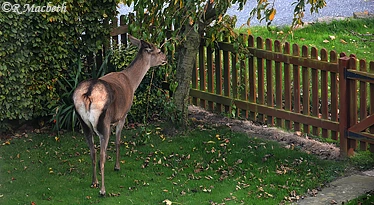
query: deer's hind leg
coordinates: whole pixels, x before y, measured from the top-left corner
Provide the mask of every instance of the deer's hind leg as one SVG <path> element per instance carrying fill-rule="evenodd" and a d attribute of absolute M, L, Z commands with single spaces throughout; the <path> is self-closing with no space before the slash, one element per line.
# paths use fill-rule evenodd
<path fill-rule="evenodd" d="M 97 133 L 100 139 L 100 161 L 101 181 L 101 186 L 100 193 L 103 197 L 106 193 L 105 186 L 104 174 L 105 164 L 107 156 L 107 148 L 109 140 L 110 134 L 110 120 L 104 116 L 106 116 L 106 111 L 103 111 L 98 122 L 95 132 Z"/>
<path fill-rule="evenodd" d="M 90 154 L 92 163 L 92 182 L 91 187 L 93 188 L 97 188 L 99 187 L 99 183 L 97 177 L 97 165 L 96 150 L 94 145 L 94 141 L 93 132 L 92 128 L 83 121 L 79 115 L 79 120 L 80 120 L 87 143 L 90 150 Z"/>

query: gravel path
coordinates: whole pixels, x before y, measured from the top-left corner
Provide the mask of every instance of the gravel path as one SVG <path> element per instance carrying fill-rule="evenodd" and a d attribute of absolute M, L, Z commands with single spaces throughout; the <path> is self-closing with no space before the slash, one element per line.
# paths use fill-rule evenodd
<path fill-rule="evenodd" d="M 304 18 L 304 22 L 313 22 L 317 20 L 317 18 L 329 16 L 334 17 L 348 17 L 353 16 L 353 12 L 360 12 L 367 11 L 370 13 L 374 13 L 374 0 L 326 0 L 327 5 L 316 14 L 310 14 L 310 6 L 307 7 Z M 291 4 L 297 0 L 275 0 L 275 8 L 277 12 L 271 25 L 289 25 L 292 23 L 294 6 Z M 236 26 L 239 27 L 243 24 L 246 24 L 248 16 L 250 12 L 254 7 L 253 0 L 248 2 L 240 13 L 237 10 L 238 6 L 236 4 L 226 12 L 230 15 L 237 15 L 238 20 Z M 266 25 L 265 22 L 260 23 L 255 19 L 251 21 L 251 25 Z"/>
<path fill-rule="evenodd" d="M 327 6 L 320 10 L 318 14 L 310 14 L 309 9 L 311 8 L 307 6 L 304 19 L 305 22 L 309 22 L 316 21 L 317 18 L 329 16 L 334 17 L 349 17 L 353 15 L 353 12 L 360 12 L 367 11 L 370 13 L 374 13 L 374 0 L 326 0 Z M 294 6 L 291 4 L 297 0 L 274 0 L 275 10 L 276 8 L 277 12 L 273 21 L 272 25 L 289 25 L 292 23 L 293 13 Z M 246 24 L 250 12 L 254 7 L 256 1 L 252 0 L 248 0 L 242 11 L 237 11 L 238 5 L 234 5 L 228 10 L 227 15 L 237 15 L 237 22 L 236 26 L 239 27 L 244 24 Z M 118 10 L 120 15 L 128 14 L 132 9 L 120 3 Z M 251 25 L 266 25 L 265 22 L 260 23 L 255 19 L 251 20 Z M 272 0 L 268 1 L 272 3 Z"/>

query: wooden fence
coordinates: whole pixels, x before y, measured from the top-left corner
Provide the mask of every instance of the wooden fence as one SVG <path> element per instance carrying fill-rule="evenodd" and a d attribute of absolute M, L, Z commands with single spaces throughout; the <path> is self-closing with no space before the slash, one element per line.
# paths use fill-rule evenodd
<path fill-rule="evenodd" d="M 343 52 L 339 57 L 335 51 L 328 52 L 324 48 L 319 52 L 314 46 L 310 49 L 306 46 L 301 47 L 296 44 L 292 45 L 292 52 L 290 43 L 283 44 L 279 41 L 264 40 L 260 37 L 256 38 L 250 35 L 246 46 L 251 53 L 244 58 L 240 58 L 234 46 L 228 43 L 221 42 L 214 48 L 201 45 L 196 66 L 193 72 L 192 88 L 190 92 L 192 103 L 209 110 L 259 122 L 270 125 L 336 140 L 340 140 L 342 154 L 352 154 L 359 144 L 361 150 L 369 149 L 374 153 L 374 91 L 374 74 L 366 72 L 368 66 L 364 60 L 359 61 L 359 70 L 358 72 L 355 56 L 347 57 Z M 374 62 L 370 62 L 369 70 L 374 71 Z"/>
<path fill-rule="evenodd" d="M 240 36 L 247 40 L 245 47 L 250 53 L 243 56 L 232 44 L 225 42 L 218 42 L 215 47 L 205 46 L 204 39 L 200 47 L 195 69 L 193 71 L 192 87 L 190 91 L 192 103 L 211 111 L 228 114 L 233 116 L 287 129 L 332 139 L 339 140 L 342 155 L 351 155 L 355 149 L 374 151 L 374 62 L 367 63 L 364 59 L 357 62 L 354 54 L 349 57 L 343 53 L 339 55 L 334 51 L 320 50 L 320 53 L 315 47 L 300 46 L 296 44 L 291 45 L 287 42 L 283 44 L 279 41 L 265 40 L 260 37 L 246 36 Z M 112 42 L 127 45 L 127 26 L 121 17 L 120 26 L 115 20 L 111 36 Z M 95 56 L 98 64 L 102 61 L 104 51 Z"/>

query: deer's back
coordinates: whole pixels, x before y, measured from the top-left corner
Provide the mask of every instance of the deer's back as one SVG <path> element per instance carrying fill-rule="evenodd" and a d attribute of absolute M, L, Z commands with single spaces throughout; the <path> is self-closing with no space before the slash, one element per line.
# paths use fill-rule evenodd
<path fill-rule="evenodd" d="M 108 83 L 111 88 L 111 96 L 113 96 L 113 98 L 109 106 L 107 111 L 110 116 L 112 116 L 111 121 L 113 123 L 118 121 L 119 120 L 124 118 L 127 113 L 130 109 L 133 101 L 133 95 L 134 95 L 132 86 L 131 86 L 127 76 L 122 73 L 118 72 L 113 72 L 115 73 L 110 73 L 100 78 L 100 80 L 102 80 Z"/>

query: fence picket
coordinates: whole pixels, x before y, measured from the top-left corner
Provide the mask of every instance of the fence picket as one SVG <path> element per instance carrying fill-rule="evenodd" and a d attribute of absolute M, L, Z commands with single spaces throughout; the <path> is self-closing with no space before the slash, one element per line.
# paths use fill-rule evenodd
<path fill-rule="evenodd" d="M 278 109 L 282 109 L 282 86 L 283 81 L 282 80 L 282 69 L 280 61 L 275 61 L 275 86 L 276 106 Z M 278 40 L 277 39 L 274 43 L 274 51 L 280 53 L 282 49 L 281 48 L 281 42 Z M 281 127 L 283 127 L 283 119 L 281 118 L 277 118 L 276 121 L 276 126 Z"/>
<path fill-rule="evenodd" d="M 311 75 L 312 81 L 311 79 L 312 92 L 311 90 L 312 98 L 312 116 L 319 118 L 319 94 L 319 80 L 318 70 L 314 68 L 311 68 Z M 311 59 L 316 60 L 318 60 L 318 52 L 317 48 L 313 47 L 311 49 Z M 315 126 L 313 126 L 312 129 L 312 134 L 315 136 L 319 136 L 319 128 Z"/>
<path fill-rule="evenodd" d="M 199 84 L 198 79 L 199 79 L 198 72 L 198 66 L 196 61 L 193 69 L 192 72 L 192 88 L 197 89 L 198 87 L 198 82 Z M 197 105 L 198 103 L 198 99 L 196 97 L 192 97 L 192 103 L 193 105 Z"/>
<path fill-rule="evenodd" d="M 309 116 L 310 114 L 310 99 L 309 92 L 310 84 L 309 79 L 310 81 L 309 74 L 309 68 L 304 66 L 302 66 L 302 100 L 303 114 Z M 302 46 L 302 57 L 307 58 L 308 58 L 308 47 L 306 46 Z M 310 133 L 310 128 L 308 124 L 303 124 L 303 132 L 306 133 Z"/>
<path fill-rule="evenodd" d="M 249 72 L 245 60 L 246 58 L 251 59 L 251 57 L 249 56 L 242 56 L 239 60 L 240 81 L 237 83 L 241 83 L 239 85 L 239 99 L 246 101 L 248 101 L 248 86 L 249 88 L 248 80 L 248 76 Z M 240 36 L 242 42 L 246 42 L 247 40 L 248 46 L 253 47 L 253 36 L 250 36 L 242 34 Z M 246 110 L 242 109 L 241 111 L 240 109 L 240 117 L 246 119 L 248 119 L 248 110 Z M 252 43 L 251 45 L 250 38 L 252 39 Z"/>
<path fill-rule="evenodd" d="M 301 102 L 300 83 L 300 67 L 296 64 L 294 64 L 293 67 L 293 92 L 294 112 L 296 113 L 300 113 L 301 111 Z M 298 45 L 297 44 L 293 44 L 293 56 L 297 56 L 296 57 L 300 56 L 300 50 Z M 294 130 L 297 131 L 301 131 L 300 123 L 298 122 L 294 122 Z"/>
<path fill-rule="evenodd" d="M 367 116 L 367 83 L 362 81 L 359 84 L 359 91 L 360 99 L 359 97 L 360 103 L 360 110 L 359 112 L 360 122 L 363 118 L 364 120 Z M 366 61 L 364 60 L 360 60 L 359 65 L 359 70 L 365 72 L 367 72 L 366 65 Z M 368 143 L 363 141 L 360 141 L 360 150 L 367 150 L 368 146 Z"/>
<path fill-rule="evenodd" d="M 338 87 L 338 74 L 334 72 L 330 72 L 330 88 L 331 112 L 331 120 L 334 121 L 338 121 L 338 96 L 339 92 Z M 338 63 L 338 59 L 337 54 L 335 51 L 331 51 L 330 54 L 330 62 L 333 63 Z M 334 140 L 338 140 L 338 132 L 337 132 L 333 130 L 331 132 L 331 138 Z"/>
<path fill-rule="evenodd" d="M 238 54 L 236 53 L 231 53 L 231 60 L 232 78 L 232 96 L 234 99 L 238 99 L 239 98 L 238 91 L 239 82 L 238 77 L 238 69 L 237 65 L 239 66 L 239 64 L 237 64 L 238 59 Z M 239 109 L 236 109 L 235 117 L 239 116 Z"/>
<path fill-rule="evenodd" d="M 328 119 L 328 77 L 328 72 L 323 70 L 321 72 L 321 115 L 322 119 Z M 326 49 L 322 49 L 321 52 L 321 61 L 327 62 L 328 60 L 328 54 Z M 322 129 L 322 137 L 327 138 L 328 138 L 328 130 L 326 129 Z"/>
<path fill-rule="evenodd" d="M 291 97 L 291 80 L 290 65 L 288 62 L 284 62 L 284 89 L 285 97 L 284 102 L 285 110 L 290 111 L 291 111 L 292 106 Z M 287 41 L 284 46 L 284 48 L 283 53 L 287 55 L 291 54 L 290 53 L 290 45 Z M 291 128 L 292 130 L 292 125 L 290 120 L 285 120 L 285 128 L 290 130 Z"/>
<path fill-rule="evenodd" d="M 273 83 L 273 61 L 267 59 L 265 60 L 266 64 L 266 96 L 267 106 L 272 107 L 274 107 L 274 102 Z M 272 40 L 270 39 L 266 39 L 265 42 L 265 46 L 267 51 L 272 51 Z M 267 124 L 272 125 L 274 125 L 274 117 L 270 115 L 267 115 Z"/>
<path fill-rule="evenodd" d="M 255 103 L 256 103 L 256 73 L 254 56 L 248 56 L 248 64 L 249 74 L 248 72 L 249 78 L 249 101 Z M 248 45 L 250 48 L 254 48 L 254 38 L 251 34 L 248 39 Z M 249 114 L 251 120 L 256 121 L 257 121 L 257 113 L 252 111 Z M 247 85 L 246 83 L 246 87 L 248 87 Z"/>
<path fill-rule="evenodd" d="M 205 91 L 206 89 L 206 76 L 205 61 L 205 57 L 206 53 L 205 52 L 205 48 L 204 46 L 200 46 L 199 49 L 199 74 L 200 86 L 200 90 Z M 205 109 L 206 107 L 206 101 L 204 99 L 200 99 L 200 106 Z"/>
<path fill-rule="evenodd" d="M 266 104 L 265 103 L 265 94 L 264 90 L 265 82 L 264 78 L 265 74 L 264 69 L 264 59 L 260 57 L 257 57 L 257 64 L 258 80 L 258 84 L 257 82 L 258 88 L 258 103 L 262 105 Z M 257 37 L 257 48 L 260 49 L 264 49 L 263 40 L 261 37 Z M 265 123 L 265 117 L 263 114 L 259 113 L 258 116 L 258 121 L 264 123 Z"/>
<path fill-rule="evenodd" d="M 214 93 L 214 80 L 213 82 L 214 76 L 214 72 L 213 55 L 213 51 L 211 46 L 209 45 L 207 48 L 207 74 L 208 92 L 213 93 Z M 214 102 L 212 101 L 208 101 L 208 110 L 213 111 L 214 109 Z"/>
<path fill-rule="evenodd" d="M 216 47 L 214 54 L 215 52 L 215 74 L 216 80 L 215 78 L 216 86 L 216 94 L 221 95 L 222 95 L 222 65 L 221 52 L 218 47 L 217 49 Z M 216 105 L 216 112 L 221 113 L 222 111 L 222 104 L 218 103 Z"/>
<path fill-rule="evenodd" d="M 224 95 L 228 97 L 230 97 L 231 93 L 231 83 L 230 64 L 230 52 L 226 50 L 223 50 L 223 67 L 224 71 L 223 76 L 223 85 Z M 231 111 L 231 106 L 229 105 L 224 105 L 225 111 L 226 113 L 230 113 Z M 225 42 L 229 41 L 227 40 L 229 39 L 225 39 Z"/>
<path fill-rule="evenodd" d="M 349 98 L 349 103 L 350 107 L 348 109 L 349 114 L 348 125 L 350 127 L 357 123 L 357 97 L 357 81 L 355 80 L 349 80 L 348 86 Z M 353 152 L 357 147 L 357 140 L 353 139 L 348 139 L 348 153 Z M 356 60 L 355 56 L 351 55 L 349 61 L 349 63 L 348 68 L 352 70 L 356 70 Z"/>

